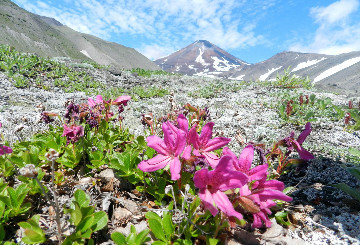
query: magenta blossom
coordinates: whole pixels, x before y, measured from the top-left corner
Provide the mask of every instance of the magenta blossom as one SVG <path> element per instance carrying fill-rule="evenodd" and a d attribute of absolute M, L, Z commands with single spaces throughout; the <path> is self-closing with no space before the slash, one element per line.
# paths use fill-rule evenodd
<path fill-rule="evenodd" d="M 125 96 L 120 96 L 111 103 L 114 105 L 121 105 L 121 104 L 125 106 L 127 106 L 127 103 L 130 99 L 131 101 L 131 96 L 123 95 Z"/>
<path fill-rule="evenodd" d="M 141 162 L 138 164 L 139 169 L 145 172 L 151 172 L 170 166 L 171 178 L 173 180 L 178 180 L 180 177 L 181 163 L 179 158 L 185 147 L 186 142 L 185 138 L 185 134 L 182 130 L 178 130 L 175 132 L 172 131 L 169 121 L 162 124 L 164 136 L 164 140 L 155 135 L 147 137 L 148 146 L 156 150 L 159 154 L 152 158 Z"/>
<path fill-rule="evenodd" d="M 256 228 L 261 228 L 264 222 L 266 227 L 271 227 L 271 222 L 268 217 L 271 213 L 270 208 L 277 204 L 272 200 L 275 199 L 282 200 L 287 202 L 292 201 L 292 198 L 286 195 L 282 192 L 284 188 L 284 184 L 282 182 L 275 180 L 266 180 L 267 176 L 266 175 L 261 179 L 253 183 L 249 189 L 249 185 L 244 185 L 240 190 L 240 196 L 238 200 L 242 208 L 246 211 L 252 214 L 254 219 L 252 226 Z M 267 165 L 265 165 L 266 169 L 267 171 Z M 255 171 L 255 168 L 251 169 Z"/>
<path fill-rule="evenodd" d="M 280 145 L 282 145 L 288 148 L 289 152 L 290 152 L 295 149 L 298 153 L 300 158 L 304 160 L 309 160 L 314 159 L 314 156 L 309 152 L 302 147 L 302 144 L 310 133 L 311 133 L 311 125 L 309 121 L 305 126 L 305 128 L 302 133 L 298 136 L 297 140 L 294 139 L 295 134 L 293 130 L 293 133 L 292 131 L 289 137 L 287 137 L 280 142 Z"/>
<path fill-rule="evenodd" d="M 65 124 L 63 126 L 64 130 L 62 136 L 66 136 L 67 140 L 67 145 L 70 142 L 74 143 L 78 141 L 80 137 L 84 136 L 84 129 L 82 126 L 78 126 L 74 125 L 68 126 Z"/>
<path fill-rule="evenodd" d="M 265 164 L 257 166 L 251 169 L 252 162 L 254 158 L 254 151 L 255 149 L 253 145 L 247 145 L 242 151 L 238 159 L 235 154 L 227 147 L 224 147 L 223 151 L 223 155 L 228 155 L 232 157 L 233 159 L 234 166 L 235 170 L 240 171 L 245 174 L 249 177 L 248 181 L 250 182 L 254 180 L 259 180 L 267 176 L 267 170 L 268 166 Z"/>
<path fill-rule="evenodd" d="M 185 137 L 186 145 L 184 152 L 183 150 L 182 158 L 184 158 L 186 160 L 190 159 L 191 155 L 191 146 L 189 143 L 189 138 L 188 121 L 186 117 L 182 114 L 179 114 L 177 120 L 177 127 L 171 123 L 168 124 L 170 127 L 173 136 L 176 137 L 177 133 L 175 133 L 179 130 L 181 130 L 185 133 Z"/>
<path fill-rule="evenodd" d="M 101 95 L 97 95 L 96 97 L 96 101 L 95 102 L 92 98 L 88 98 L 88 103 L 91 108 L 96 106 L 97 104 L 101 104 L 103 103 L 103 99 Z"/>
<path fill-rule="evenodd" d="M 6 154 L 12 153 L 13 151 L 11 148 L 5 145 L 0 145 L 0 156 Z"/>
<path fill-rule="evenodd" d="M 212 131 L 214 124 L 212 121 L 203 126 L 200 136 L 198 134 L 195 127 L 191 128 L 189 132 L 189 143 L 193 145 L 194 149 L 193 150 L 193 154 L 198 157 L 204 157 L 213 169 L 215 168 L 219 161 L 219 157 L 214 154 L 210 152 L 220 148 L 224 146 L 230 142 L 230 138 L 219 137 L 212 139 Z"/>
<path fill-rule="evenodd" d="M 231 189 L 243 187 L 247 182 L 247 176 L 239 171 L 234 171 L 233 169 L 232 156 L 222 156 L 219 162 L 214 170 L 210 171 L 206 169 L 202 169 L 196 172 L 194 176 L 194 183 L 196 187 L 200 189 L 199 193 L 199 197 L 201 198 L 206 209 L 208 209 L 214 217 L 219 212 L 218 208 L 226 215 L 229 217 L 235 217 L 241 220 L 244 217 L 234 209 L 233 205 L 230 201 L 227 196 L 224 192 Z"/>

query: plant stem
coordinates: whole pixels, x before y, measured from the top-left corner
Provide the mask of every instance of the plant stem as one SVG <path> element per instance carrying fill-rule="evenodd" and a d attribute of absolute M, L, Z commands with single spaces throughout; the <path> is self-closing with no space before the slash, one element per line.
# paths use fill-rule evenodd
<path fill-rule="evenodd" d="M 52 177 L 51 179 L 53 192 L 55 203 L 55 207 L 56 219 L 58 230 L 58 236 L 59 244 L 61 244 L 62 240 L 62 238 L 61 233 L 62 235 L 61 227 L 60 214 L 60 210 L 57 195 L 55 187 L 54 178 L 54 170 L 55 166 L 54 165 L 55 161 L 53 159 L 52 162 L 51 160 L 52 164 L 51 170 L 52 172 Z"/>
<path fill-rule="evenodd" d="M 214 235 L 215 240 L 222 226 L 222 224 L 224 220 L 224 215 L 223 217 L 222 213 L 220 213 L 221 217 L 221 219 L 219 223 L 216 222 L 216 229 Z"/>

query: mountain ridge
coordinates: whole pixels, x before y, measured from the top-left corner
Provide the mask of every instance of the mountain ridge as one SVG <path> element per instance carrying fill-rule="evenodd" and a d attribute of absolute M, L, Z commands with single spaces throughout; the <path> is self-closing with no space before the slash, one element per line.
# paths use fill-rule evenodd
<path fill-rule="evenodd" d="M 241 60 L 215 45 L 206 40 L 198 40 L 193 43 L 169 55 L 154 61 L 160 67 L 166 71 L 171 72 L 176 72 L 189 75 L 205 75 L 209 76 L 218 74 L 219 72 L 228 71 L 232 69 L 243 65 L 247 65 L 246 62 Z"/>
<path fill-rule="evenodd" d="M 106 41 L 92 35 L 78 32 L 62 24 L 53 18 L 36 15 L 21 8 L 14 3 L 8 0 L 0 0 L 0 44 L 4 44 L 13 46 L 20 51 L 34 53 L 40 56 L 47 57 L 53 57 L 64 56 L 72 59 L 91 60 L 101 65 L 110 65 L 117 68 L 124 69 L 141 68 L 151 70 L 159 70 L 160 68 L 154 63 L 134 49 L 126 47 L 120 44 Z"/>
<path fill-rule="evenodd" d="M 198 40 L 182 49 L 155 61 L 164 70 L 170 72 L 177 72 L 188 75 L 193 75 L 211 77 L 216 77 L 235 80 L 253 81 L 258 80 L 263 81 L 268 80 L 272 81 L 287 73 L 292 77 L 296 77 L 309 78 L 315 86 L 321 89 L 333 92 L 345 93 L 350 95 L 358 93 L 360 89 L 360 51 L 356 51 L 335 55 L 331 55 L 312 53 L 306 53 L 291 51 L 284 51 L 276 54 L 266 60 L 254 64 L 250 64 L 230 54 L 213 44 L 205 40 Z M 217 69 L 216 62 L 223 58 L 224 52 L 226 55 L 226 60 L 223 64 L 222 69 Z M 232 66 L 225 66 L 227 61 Z M 220 54 L 215 52 L 221 50 Z M 203 48 L 199 47 L 200 42 Z"/>

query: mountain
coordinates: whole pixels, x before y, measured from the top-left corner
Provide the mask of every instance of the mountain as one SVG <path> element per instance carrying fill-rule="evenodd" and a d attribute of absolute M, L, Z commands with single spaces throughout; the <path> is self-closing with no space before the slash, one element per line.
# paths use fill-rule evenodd
<path fill-rule="evenodd" d="M 135 50 L 116 43 L 103 40 L 92 35 L 84 34 L 73 30 L 54 19 L 33 14 L 21 8 L 9 0 L 0 0 L 0 44 L 5 44 L 13 46 L 20 51 L 34 53 L 40 56 L 47 57 L 52 57 L 65 56 L 73 59 L 92 60 L 102 65 L 111 65 L 117 68 L 123 68 L 127 69 L 138 68 L 156 70 L 160 69 L 157 65 Z"/>
<path fill-rule="evenodd" d="M 290 76 L 294 75 L 300 77 L 307 77 L 314 83 L 316 87 L 326 90 L 337 92 L 346 92 L 349 94 L 355 94 L 360 92 L 360 51 L 353 52 L 336 55 L 328 55 L 311 53 L 285 52 L 279 53 L 268 59 L 262 62 L 246 66 L 239 67 L 232 71 L 219 74 L 219 76 L 230 79 L 250 81 L 257 80 L 275 80 L 277 75 L 282 75 L 287 68 L 290 73 Z"/>
<path fill-rule="evenodd" d="M 173 72 L 190 75 L 207 76 L 215 76 L 223 72 L 240 67 L 249 65 L 247 63 L 237 58 L 230 54 L 213 44 L 205 40 L 198 40 L 184 48 L 166 57 L 156 60 L 155 63 L 164 70 L 169 72 Z"/>

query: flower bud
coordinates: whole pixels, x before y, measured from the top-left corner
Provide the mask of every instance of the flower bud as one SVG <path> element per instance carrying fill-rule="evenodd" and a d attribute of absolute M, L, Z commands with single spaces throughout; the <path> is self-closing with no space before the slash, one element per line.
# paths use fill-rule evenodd
<path fill-rule="evenodd" d="M 38 175 L 38 171 L 35 169 L 35 165 L 33 164 L 27 164 L 27 165 L 19 170 L 20 174 L 21 175 L 25 177 L 33 178 L 37 176 Z"/>
<path fill-rule="evenodd" d="M 45 155 L 46 159 L 50 161 L 55 160 L 59 158 L 59 153 L 55 150 L 51 148 L 50 148 L 48 152 Z"/>

